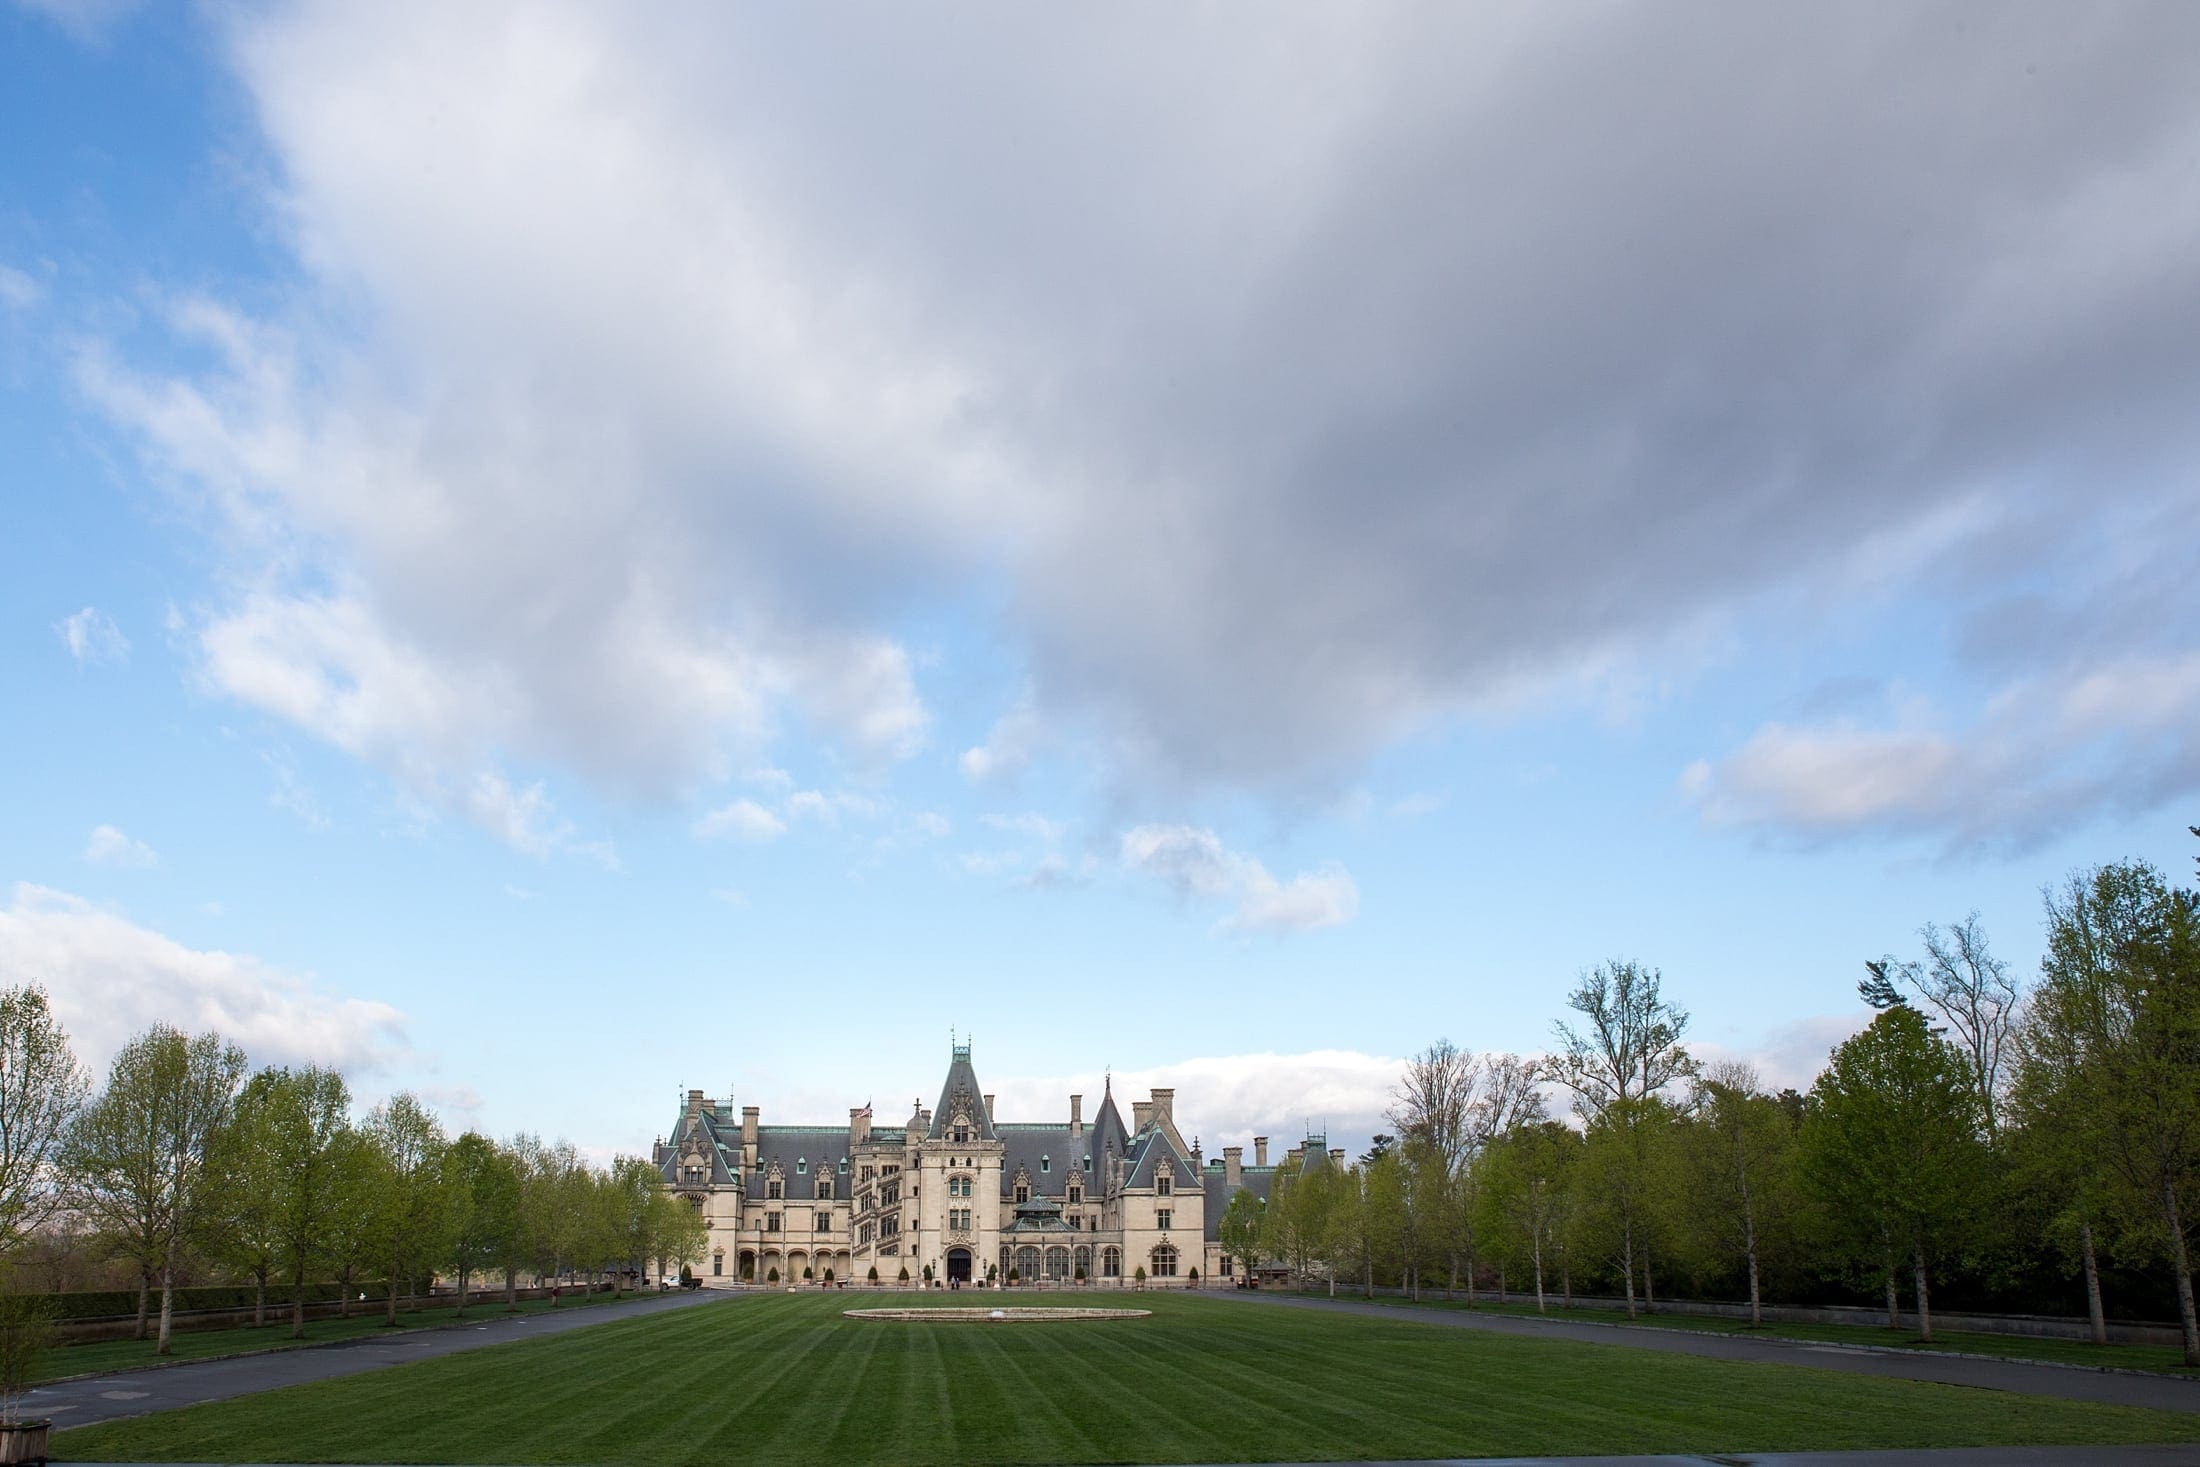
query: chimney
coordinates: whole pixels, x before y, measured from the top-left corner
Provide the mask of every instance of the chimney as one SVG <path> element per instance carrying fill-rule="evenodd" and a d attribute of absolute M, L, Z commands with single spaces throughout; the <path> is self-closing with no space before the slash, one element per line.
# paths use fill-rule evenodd
<path fill-rule="evenodd" d="M 757 1106 L 744 1106 L 742 1110 L 741 1134 L 744 1166 L 753 1167 L 757 1159 L 758 1126 L 760 1111 Z"/>
<path fill-rule="evenodd" d="M 994 1124 L 998 1122 L 995 1113 L 995 1094 L 988 1093 L 983 1096 L 984 1108 L 984 1119 L 987 1124 Z"/>
<path fill-rule="evenodd" d="M 1157 1087 L 1151 1090 L 1151 1105 L 1154 1118 L 1165 1126 L 1173 1126 L 1173 1103 L 1174 1089 Z"/>
<path fill-rule="evenodd" d="M 932 1111 L 920 1108 L 918 1115 L 918 1130 L 928 1133 L 932 1123 Z"/>
<path fill-rule="evenodd" d="M 867 1143 L 870 1126 L 871 1114 L 869 1107 L 852 1107 L 849 1112 L 850 1120 L 849 1125 L 851 1146 L 861 1146 Z"/>
<path fill-rule="evenodd" d="M 1303 1146 L 1296 1146 L 1289 1149 L 1286 1154 L 1285 1161 L 1287 1165 L 1303 1162 L 1304 1150 Z"/>
<path fill-rule="evenodd" d="M 1070 1098 L 1070 1130 L 1073 1138 L 1081 1138 L 1083 1133 L 1083 1124 L 1081 1114 L 1082 1094 L 1072 1094 Z"/>
<path fill-rule="evenodd" d="M 1243 1147 L 1233 1146 L 1224 1148 L 1223 1154 L 1227 1190 L 1234 1192 L 1242 1183 Z"/>
<path fill-rule="evenodd" d="M 1268 1138 L 1264 1136 L 1256 1136 L 1254 1140 L 1255 1152 L 1255 1166 L 1264 1167 L 1268 1166 L 1267 1153 Z"/>
<path fill-rule="evenodd" d="M 1346 1150 L 1342 1148 L 1333 1148 L 1328 1151 L 1329 1159 L 1334 1167 L 1341 1171 L 1345 1166 Z"/>
<path fill-rule="evenodd" d="M 705 1107 L 704 1092 L 698 1088 L 688 1090 L 685 1112 L 687 1119 L 692 1120 L 696 1118 Z"/>
<path fill-rule="evenodd" d="M 1133 1101 L 1134 1132 L 1143 1132 L 1151 1119 L 1153 1107 L 1151 1101 Z"/>

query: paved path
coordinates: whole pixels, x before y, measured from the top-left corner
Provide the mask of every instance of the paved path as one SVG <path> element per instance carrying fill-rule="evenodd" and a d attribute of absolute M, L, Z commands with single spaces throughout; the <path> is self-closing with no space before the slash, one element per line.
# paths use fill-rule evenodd
<path fill-rule="evenodd" d="M 1731 1360 L 1804 1366 L 1852 1373 L 1929 1381 L 2080 1401 L 2200 1413 L 2200 1379 L 2102 1371 L 2026 1361 L 1961 1357 L 1675 1329 L 1545 1319 L 1471 1311 L 1231 1291 L 1212 1296 L 1250 1307 L 1279 1307 L 1344 1312 L 1446 1327 L 1664 1351 Z"/>
<path fill-rule="evenodd" d="M 120 1372 L 38 1387 L 27 1393 L 22 1409 L 26 1415 L 50 1417 L 57 1431 L 304 1383 L 348 1376 L 396 1365 L 524 1339 L 537 1338 L 642 1315 L 723 1302 L 728 1295 L 700 1290 L 646 1297 L 632 1301 L 512 1316 L 495 1313 L 489 1304 L 479 1322 L 358 1337 L 274 1352 Z"/>

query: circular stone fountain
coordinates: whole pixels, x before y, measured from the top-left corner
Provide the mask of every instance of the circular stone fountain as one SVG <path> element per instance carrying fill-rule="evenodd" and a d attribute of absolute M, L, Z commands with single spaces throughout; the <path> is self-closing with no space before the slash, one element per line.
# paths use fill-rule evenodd
<path fill-rule="evenodd" d="M 843 1310 L 844 1317 L 868 1321 L 1019 1324 L 1114 1320 L 1147 1317 L 1152 1313 L 1146 1309 L 1079 1306 L 1065 1307 L 1006 1306 L 1002 1307 L 870 1308 Z"/>

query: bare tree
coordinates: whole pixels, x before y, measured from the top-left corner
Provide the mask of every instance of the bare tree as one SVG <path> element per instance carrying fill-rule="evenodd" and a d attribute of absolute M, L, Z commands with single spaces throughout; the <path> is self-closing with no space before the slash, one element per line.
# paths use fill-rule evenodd
<path fill-rule="evenodd" d="M 1660 972 L 1620 959 L 1582 975 L 1567 1004 L 1584 1018 L 1580 1029 L 1562 1019 L 1553 1026 L 1563 1051 L 1549 1060 L 1548 1076 L 1574 1092 L 1574 1109 L 1585 1120 L 1593 1120 L 1613 1105 L 1650 1097 L 1694 1072 L 1694 1062 L 1680 1043 L 1691 1017 L 1685 1010 L 1662 1000 Z"/>
<path fill-rule="evenodd" d="M 2009 973 L 2008 964 L 1993 956 L 1976 910 L 1945 932 L 1930 922 L 1919 931 L 1928 954 L 1923 962 L 1906 962 L 1890 957 L 1866 965 L 1870 976 L 1858 989 L 1868 1002 L 1881 1009 L 1906 1000 L 1906 992 L 1912 993 L 1946 1025 L 1968 1057 L 1989 1134 L 1999 1133 L 1999 1099 L 2020 1011 L 2021 990 Z"/>
<path fill-rule="evenodd" d="M 1419 1139 L 1440 1158 L 1447 1173 L 1456 1173 L 1468 1153 L 1470 1112 L 1476 1097 L 1483 1067 L 1481 1059 L 1460 1049 L 1447 1039 L 1440 1039 L 1409 1061 L 1386 1115 L 1401 1137 Z"/>

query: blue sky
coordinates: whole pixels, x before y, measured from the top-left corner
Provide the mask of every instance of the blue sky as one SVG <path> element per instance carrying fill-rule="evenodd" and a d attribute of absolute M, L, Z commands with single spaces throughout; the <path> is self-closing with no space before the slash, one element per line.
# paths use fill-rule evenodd
<path fill-rule="evenodd" d="M 364 1101 L 417 1087 L 457 1123 L 568 1136 L 601 1155 L 646 1144 L 688 1084 L 804 1119 L 928 1092 L 959 1029 L 1008 1108 L 1059 1107 L 1068 1090 L 1171 1082 L 1209 1147 L 1316 1122 L 1355 1140 L 1374 1128 L 1396 1058 L 1443 1034 L 1475 1049 L 1540 1049 L 1579 969 L 1621 955 L 1660 966 L 1703 1047 L 1795 1084 L 1855 1024 L 1860 964 L 1974 908 L 2018 971 L 2037 964 L 2040 886 L 2077 866 L 2138 855 L 2185 876 L 2200 808 L 2200 526 L 2194 102 L 2173 65 L 2196 22 L 2180 7 L 2097 11 L 2080 43 L 2055 9 L 1739 19 L 1712 9 L 1286 11 L 1270 36 L 1165 7 L 1045 25 L 1015 11 L 867 12 L 825 35 L 795 16 L 665 8 L 646 33 L 583 7 L 109 6 L 0 8 L 0 831 L 0 966 L 48 983 L 92 1062 L 152 1019 L 230 1029 L 262 1059 L 342 1062 Z"/>

